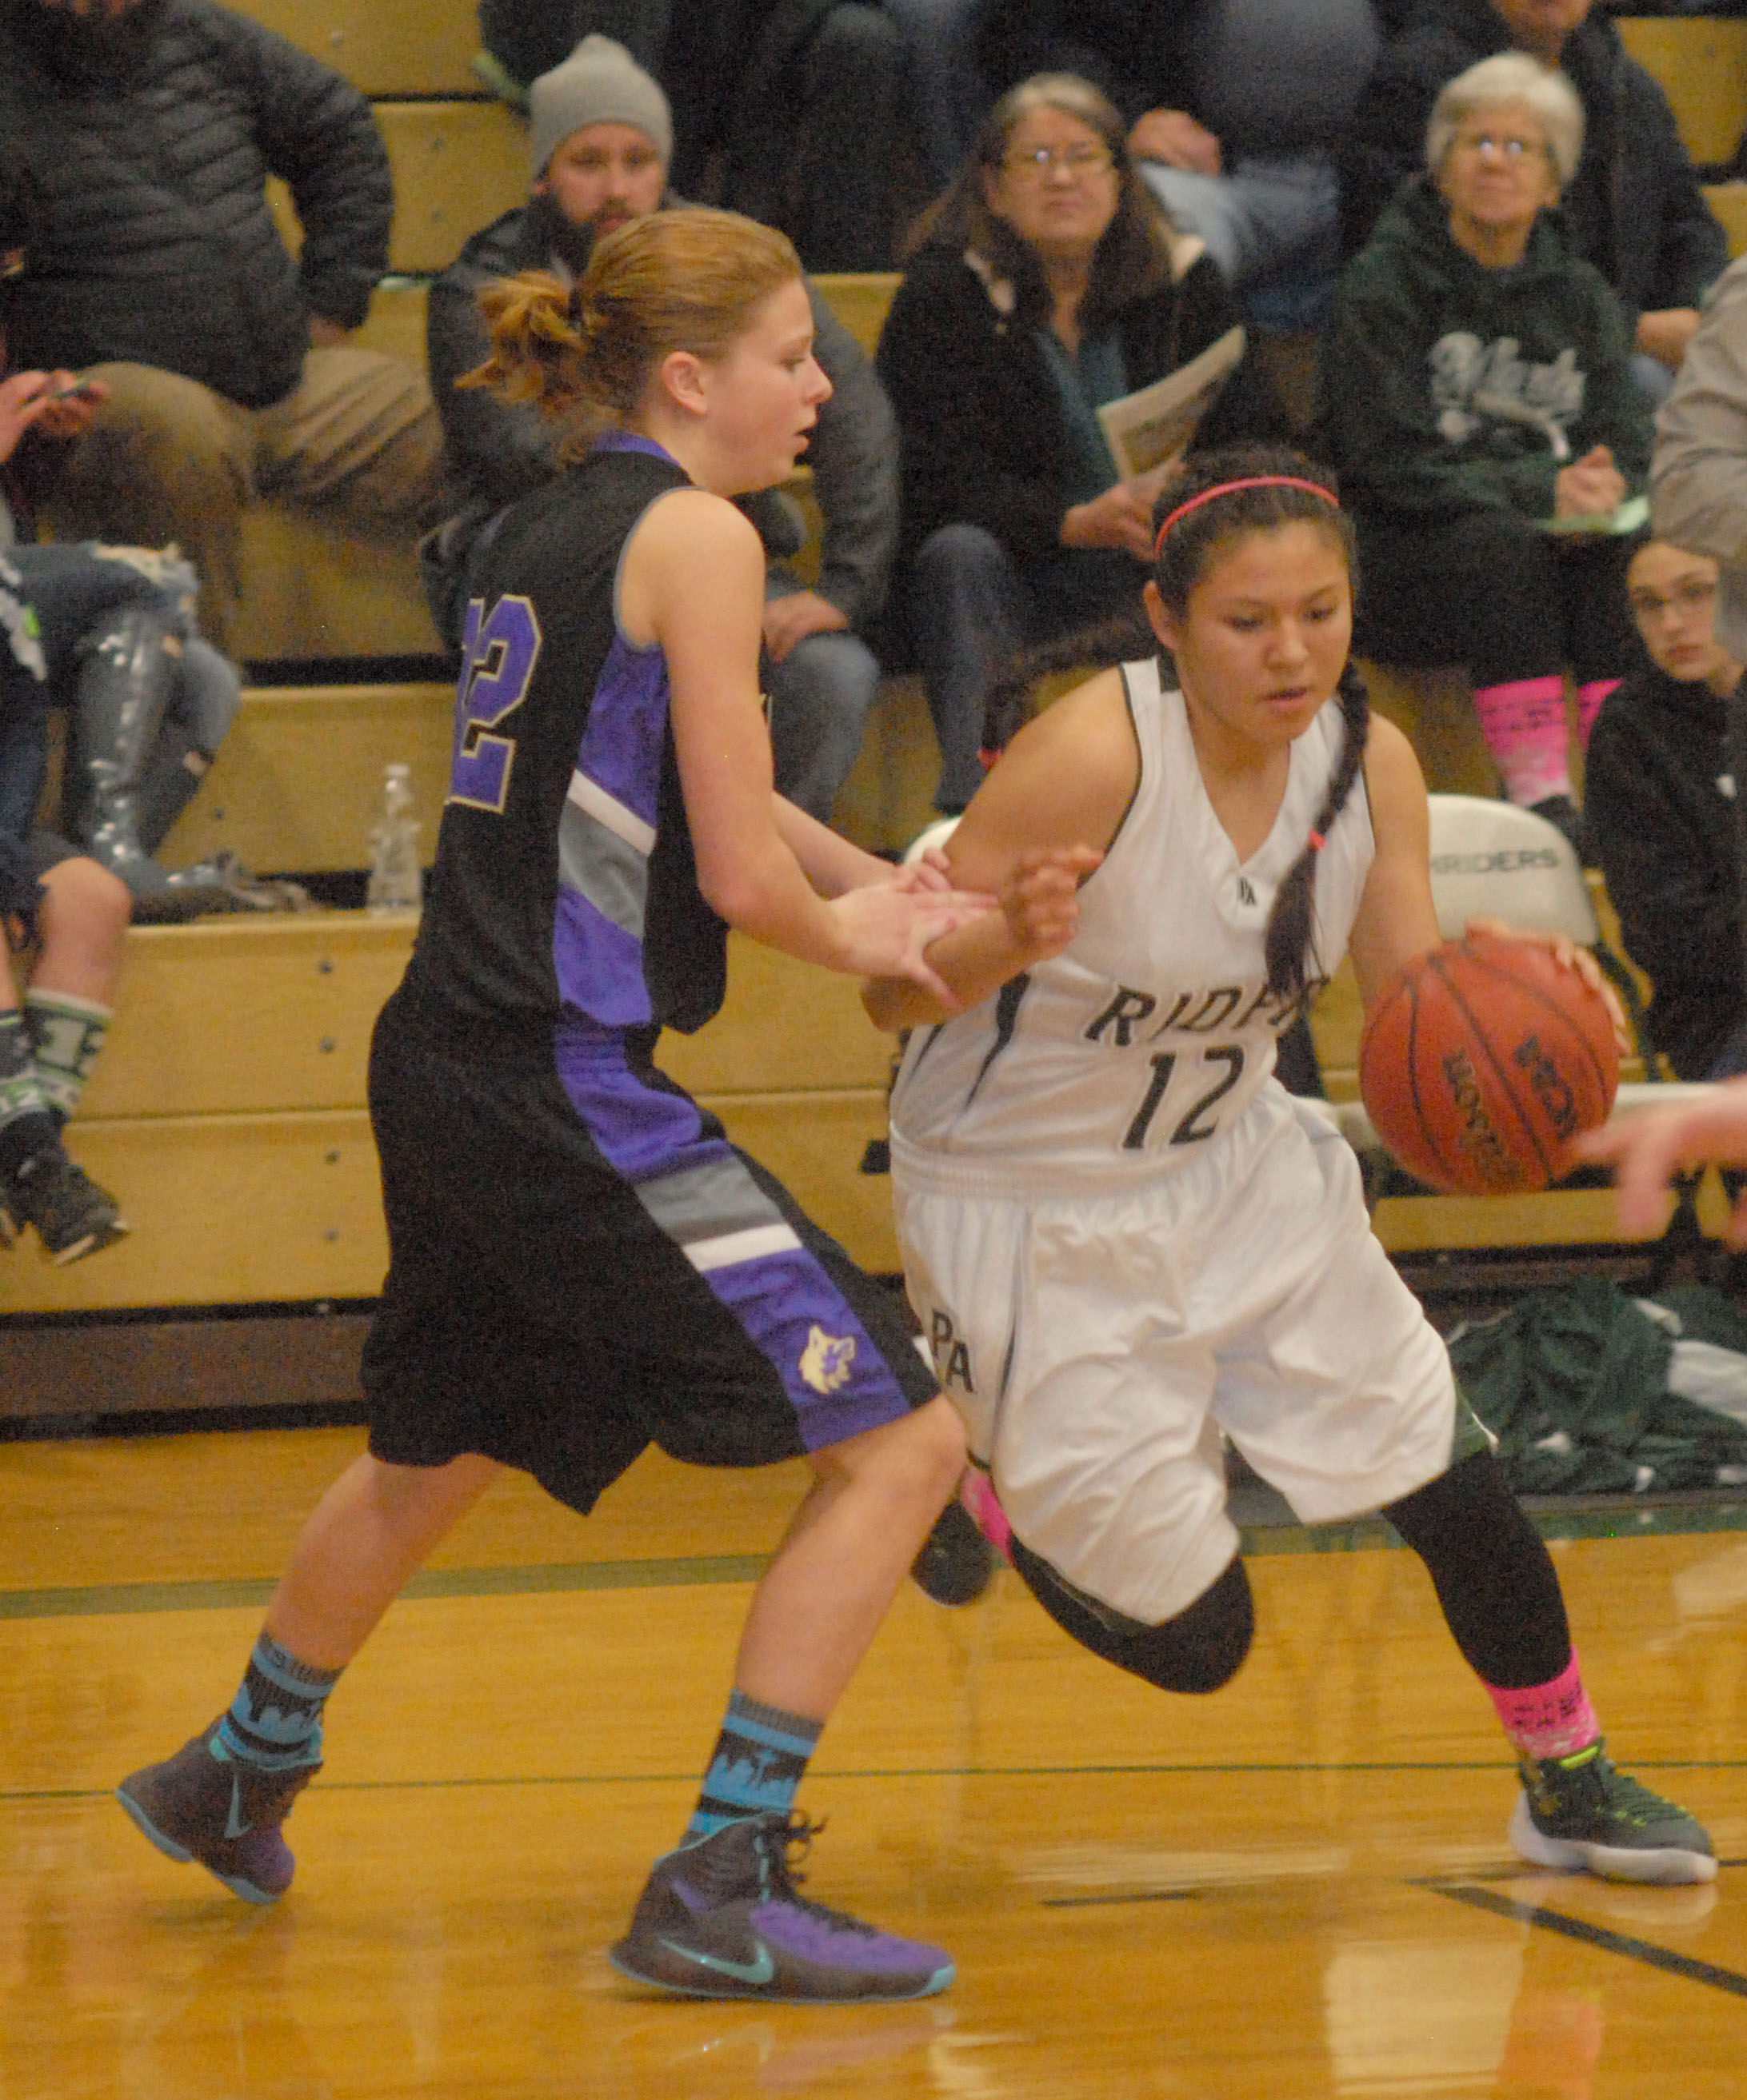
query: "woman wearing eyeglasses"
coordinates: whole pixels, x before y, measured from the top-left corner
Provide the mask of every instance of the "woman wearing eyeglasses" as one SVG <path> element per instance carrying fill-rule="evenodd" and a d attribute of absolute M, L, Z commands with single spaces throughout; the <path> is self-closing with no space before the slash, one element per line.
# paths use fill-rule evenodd
<path fill-rule="evenodd" d="M 1122 117 L 1095 88 L 1072 75 L 1038 75 L 1010 91 L 993 110 L 960 176 L 924 216 L 877 359 L 899 420 L 904 475 L 899 589 L 942 751 L 937 805 L 960 810 L 979 785 L 984 692 L 991 674 L 1019 646 L 1137 604 L 1150 553 L 1150 505 L 1157 488 L 1122 484 L 1096 418 L 1097 407 L 1152 384 L 1214 343 L 1237 321 L 1225 284 L 1198 242 L 1178 236 L 1129 161 Z M 1198 433 L 1201 443 L 1278 434 L 1280 418 L 1246 366 L 1240 364 Z"/>
<path fill-rule="evenodd" d="M 1524 53 L 1485 59 L 1446 85 L 1427 124 L 1427 173 L 1403 187 L 1342 279 L 1320 362 L 1319 420 L 1357 522 L 1364 588 L 1358 648 L 1387 663 L 1466 664 L 1480 724 L 1510 801 L 1539 810 L 1576 836 L 1563 686 L 1568 670 L 1577 688 L 1579 735 L 1586 735 L 1604 695 L 1635 656 L 1624 606 L 1625 543 L 1608 529 L 1623 500 L 1642 490 L 1652 449 L 1651 410 L 1631 377 L 1627 324 L 1612 291 L 1575 252 L 1555 207 L 1582 150 L 1583 110 L 1568 82 Z"/>
<path fill-rule="evenodd" d="M 1718 564 L 1659 539 L 1637 545 L 1625 576 L 1629 603 L 1649 660 L 1630 671 L 1604 702 L 1592 732 L 1586 766 L 1586 817 L 1629 954 L 1651 980 L 1650 1035 L 1682 1079 L 1731 1077 L 1747 1070 L 1747 1007 L 1736 826 L 1736 759 L 1730 747 L 1730 707 L 1744 670 L 1714 631 Z"/>

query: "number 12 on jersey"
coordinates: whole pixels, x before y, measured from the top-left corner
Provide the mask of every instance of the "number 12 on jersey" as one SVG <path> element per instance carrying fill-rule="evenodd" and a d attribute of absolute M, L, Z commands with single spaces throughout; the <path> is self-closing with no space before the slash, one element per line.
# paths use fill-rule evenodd
<path fill-rule="evenodd" d="M 504 810 L 515 748 L 515 738 L 500 734 L 498 726 L 524 703 L 540 651 L 542 637 L 532 602 L 524 596 L 511 595 L 497 599 L 487 616 L 481 598 L 469 602 L 462 642 L 462 666 L 458 686 L 449 801 L 496 814 Z"/>
<path fill-rule="evenodd" d="M 1223 1065 L 1224 1076 L 1199 1094 L 1174 1127 L 1168 1142 L 1174 1146 L 1202 1141 L 1216 1134 L 1217 1122 L 1205 1122 L 1204 1118 L 1237 1083 L 1245 1069 L 1245 1051 L 1241 1046 L 1231 1045 L 1210 1048 L 1201 1052 L 1201 1065 Z M 1179 1053 L 1161 1051 L 1150 1058 L 1151 1075 L 1146 1092 L 1122 1141 L 1122 1149 L 1139 1149 L 1145 1146 L 1150 1128 L 1175 1073 Z"/>

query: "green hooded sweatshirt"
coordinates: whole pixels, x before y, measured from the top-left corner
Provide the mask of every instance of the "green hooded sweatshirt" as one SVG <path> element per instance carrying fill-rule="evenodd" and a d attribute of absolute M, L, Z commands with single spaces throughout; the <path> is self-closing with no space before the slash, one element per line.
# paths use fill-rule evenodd
<path fill-rule="evenodd" d="M 1552 517 L 1557 473 L 1599 443 L 1608 446 L 1630 493 L 1643 488 L 1652 444 L 1652 408 L 1630 376 L 1630 345 L 1618 301 L 1599 272 L 1572 253 L 1561 215 L 1545 210 L 1536 218 L 1522 262 L 1506 269 L 1488 269 L 1457 245 L 1448 232 L 1447 206 L 1428 176 L 1400 190 L 1364 248 L 1342 273 L 1320 360 L 1317 421 L 1327 456 L 1342 475 L 1343 498 L 1356 508 L 1410 517 L 1505 508 L 1533 518 Z"/>

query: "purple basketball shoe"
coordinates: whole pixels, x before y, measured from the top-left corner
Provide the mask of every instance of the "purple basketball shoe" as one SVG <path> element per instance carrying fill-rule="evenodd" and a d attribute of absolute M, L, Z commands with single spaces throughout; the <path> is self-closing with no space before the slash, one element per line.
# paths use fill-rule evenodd
<path fill-rule="evenodd" d="M 909 1999 L 938 1993 L 953 1980 L 954 1965 L 943 1949 L 896 1937 L 799 1895 L 789 1858 L 809 1848 L 815 1827 L 802 1817 L 768 1811 L 736 1821 L 657 1860 L 627 1933 L 609 1952 L 614 1967 L 633 1979 L 682 1995 L 817 2003 Z"/>
<path fill-rule="evenodd" d="M 179 1864 L 196 1860 L 237 1895 L 252 1904 L 269 1904 L 284 1893 L 292 1881 L 295 1863 L 279 1828 L 297 1796 L 321 1767 L 312 1765 L 272 1772 L 228 1758 L 214 1743 L 220 1723 L 216 1722 L 169 1758 L 129 1775 L 117 1789 L 117 1798 L 134 1822 L 157 1849 Z"/>

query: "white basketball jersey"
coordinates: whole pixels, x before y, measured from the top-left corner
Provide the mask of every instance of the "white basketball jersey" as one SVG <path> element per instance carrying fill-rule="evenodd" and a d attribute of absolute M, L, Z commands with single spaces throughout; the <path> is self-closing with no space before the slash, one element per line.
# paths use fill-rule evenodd
<path fill-rule="evenodd" d="M 1261 848 L 1242 865 L 1205 792 L 1181 692 L 1161 690 L 1156 662 L 1125 665 L 1122 676 L 1140 754 L 1137 793 L 1101 866 L 1081 888 L 1079 924 L 1070 946 L 959 1017 L 913 1032 L 891 1097 L 893 1171 L 914 1186 L 988 1191 L 1058 1190 L 1079 1179 L 1104 1188 L 1130 1174 L 1148 1178 L 1181 1164 L 1241 1115 L 1273 1072 L 1277 1039 L 1304 1003 L 1279 999 L 1267 989 L 1263 938 L 1278 886 L 1304 847 L 1342 748 L 1346 730 L 1338 702 L 1331 699 L 1290 748 L 1288 783 L 1273 827 Z M 1362 774 L 1318 855 L 1315 886 L 1313 980 L 1332 971 L 1344 951 L 1374 850 Z"/>

